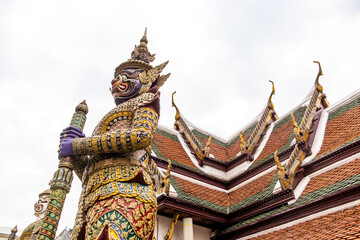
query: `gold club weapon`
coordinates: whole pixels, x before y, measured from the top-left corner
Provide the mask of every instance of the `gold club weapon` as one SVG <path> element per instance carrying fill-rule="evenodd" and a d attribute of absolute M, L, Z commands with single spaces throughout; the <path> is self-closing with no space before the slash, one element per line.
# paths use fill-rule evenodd
<path fill-rule="evenodd" d="M 73 158 L 69 157 L 64 157 L 60 159 L 58 168 L 49 184 L 50 185 L 51 193 L 49 203 L 38 234 L 37 239 L 40 240 L 54 240 L 57 228 L 60 218 L 66 196 L 66 194 L 70 191 L 71 185 L 73 178 L 73 170 L 74 166 L 73 162 Z M 75 111 L 70 122 L 70 126 L 74 126 L 82 131 L 84 127 L 86 119 L 86 115 L 88 112 L 88 108 L 85 100 L 75 107 Z"/>

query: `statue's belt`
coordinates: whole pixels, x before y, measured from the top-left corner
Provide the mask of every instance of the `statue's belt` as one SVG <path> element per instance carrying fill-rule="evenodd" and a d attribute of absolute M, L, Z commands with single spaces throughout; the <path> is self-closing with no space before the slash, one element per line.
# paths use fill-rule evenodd
<path fill-rule="evenodd" d="M 98 171 L 105 168 L 124 165 L 125 166 L 140 166 L 140 163 L 145 161 L 149 159 L 149 155 L 148 153 L 144 153 L 139 159 L 135 159 L 131 157 L 117 157 L 98 160 L 90 166 L 88 173 L 88 177 L 92 175 Z"/>
<path fill-rule="evenodd" d="M 110 182 L 115 181 L 125 182 L 135 178 L 139 174 L 140 170 L 140 163 L 149 160 L 149 154 L 145 153 L 140 159 L 122 158 L 113 158 L 105 159 L 99 162 L 94 163 L 89 169 L 88 180 L 86 184 L 86 189 L 85 194 L 88 194 L 103 185 Z M 147 174 L 141 173 L 144 175 L 143 177 L 146 184 L 151 184 L 150 176 Z"/>
<path fill-rule="evenodd" d="M 118 195 L 122 197 L 128 197 L 135 198 L 142 202 L 149 203 L 155 207 L 157 207 L 157 203 L 156 194 L 153 185 L 146 186 L 136 182 L 127 182 L 113 181 L 103 185 L 94 191 L 89 194 L 85 197 L 84 210 L 86 210 L 92 206 L 95 202 L 114 196 Z"/>

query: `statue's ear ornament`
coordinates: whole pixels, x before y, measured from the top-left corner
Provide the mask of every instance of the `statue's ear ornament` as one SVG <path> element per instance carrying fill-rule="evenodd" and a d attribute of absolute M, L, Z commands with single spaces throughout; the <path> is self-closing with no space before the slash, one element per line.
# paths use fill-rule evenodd
<path fill-rule="evenodd" d="M 149 82 L 153 83 L 157 80 L 156 86 L 159 88 L 160 87 L 161 87 L 170 75 L 170 73 L 165 75 L 160 75 L 160 74 L 164 68 L 165 68 L 169 61 L 167 61 L 159 65 L 152 69 L 143 71 L 144 72 L 140 73 L 139 77 L 142 84 L 148 84 Z"/>
<path fill-rule="evenodd" d="M 169 72 L 168 74 L 159 76 L 157 82 L 158 80 L 157 85 L 157 87 L 160 88 L 165 82 L 169 77 L 171 75 Z"/>
<path fill-rule="evenodd" d="M 170 73 L 165 75 L 160 75 L 160 74 L 166 66 L 167 65 L 169 61 L 167 61 L 157 66 L 153 69 L 150 71 L 153 71 L 155 76 L 154 82 L 156 79 L 157 81 L 156 85 L 159 89 L 162 86 L 169 77 L 170 75 Z"/>

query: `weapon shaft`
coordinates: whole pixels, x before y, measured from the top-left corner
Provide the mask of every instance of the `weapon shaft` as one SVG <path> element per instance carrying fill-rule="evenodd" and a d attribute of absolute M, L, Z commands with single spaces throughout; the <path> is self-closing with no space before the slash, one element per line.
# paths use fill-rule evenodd
<path fill-rule="evenodd" d="M 67 194 L 70 190 L 73 177 L 73 159 L 70 157 L 60 158 L 60 160 L 58 168 L 50 182 L 50 186 L 51 192 L 49 203 L 43 219 L 42 220 L 42 224 L 38 234 L 37 239 L 42 240 L 54 240 L 56 232 L 65 200 Z M 70 125 L 76 127 L 81 130 L 83 130 L 85 123 L 88 110 L 85 100 L 75 108 L 75 112 L 72 117 Z"/>

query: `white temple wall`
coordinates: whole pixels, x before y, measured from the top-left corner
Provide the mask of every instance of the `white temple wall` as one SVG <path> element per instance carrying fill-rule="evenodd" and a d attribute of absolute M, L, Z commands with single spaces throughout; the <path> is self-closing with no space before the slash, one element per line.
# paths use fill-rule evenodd
<path fill-rule="evenodd" d="M 171 228 L 172 218 L 157 215 L 157 224 L 155 228 L 155 238 L 158 240 L 163 240 L 165 236 L 170 228 Z M 212 230 L 208 228 L 197 225 L 193 225 L 194 240 L 210 240 L 210 233 Z M 175 240 L 187 240 L 183 238 L 183 222 L 179 220 L 178 220 L 175 226 L 175 227 L 172 239 Z"/>

